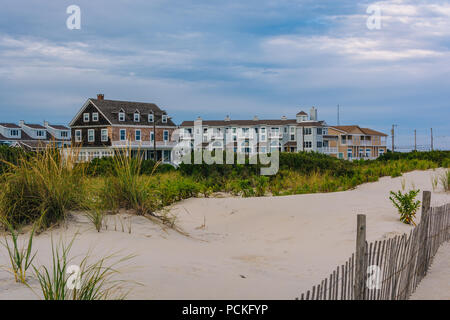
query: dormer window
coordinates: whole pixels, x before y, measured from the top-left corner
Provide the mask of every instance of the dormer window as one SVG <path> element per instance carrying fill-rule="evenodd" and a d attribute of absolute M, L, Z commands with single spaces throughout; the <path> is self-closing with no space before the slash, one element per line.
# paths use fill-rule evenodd
<path fill-rule="evenodd" d="M 134 122 L 139 122 L 140 120 L 140 114 L 136 112 L 135 114 L 134 112 Z"/>
<path fill-rule="evenodd" d="M 120 113 L 119 111 L 118 117 L 119 121 L 125 121 L 125 114 L 122 110 Z"/>
<path fill-rule="evenodd" d="M 96 121 L 94 122 L 98 121 L 99 117 L 98 112 L 94 112 L 93 114 L 92 112 L 92 121 Z"/>
<path fill-rule="evenodd" d="M 151 112 L 148 116 L 148 122 L 153 122 L 154 120 L 154 114 L 152 113 Z"/>
<path fill-rule="evenodd" d="M 88 114 L 90 113 L 85 113 L 84 112 L 83 117 L 84 122 L 89 122 L 90 115 Z"/>
<path fill-rule="evenodd" d="M 40 130 L 36 131 L 37 138 L 38 137 L 43 137 L 44 136 L 44 132 L 45 131 Z"/>
<path fill-rule="evenodd" d="M 11 129 L 13 130 L 10 130 L 10 136 L 15 137 L 19 135 L 19 130 L 15 129 Z"/>
<path fill-rule="evenodd" d="M 162 123 L 167 123 L 167 115 L 162 115 Z"/>
<path fill-rule="evenodd" d="M 63 138 L 67 138 L 68 136 L 68 131 L 61 131 L 61 137 Z"/>

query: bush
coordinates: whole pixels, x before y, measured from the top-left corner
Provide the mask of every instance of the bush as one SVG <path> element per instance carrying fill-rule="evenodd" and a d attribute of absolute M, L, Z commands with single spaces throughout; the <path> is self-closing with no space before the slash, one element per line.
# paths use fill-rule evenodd
<path fill-rule="evenodd" d="M 400 215 L 400 220 L 406 224 L 411 224 L 416 225 L 414 221 L 415 215 L 419 207 L 421 202 L 419 200 L 415 201 L 416 197 L 421 190 L 410 190 L 407 194 L 406 191 L 403 195 L 401 191 L 396 192 L 390 191 L 391 196 L 389 198 L 397 209 Z"/>

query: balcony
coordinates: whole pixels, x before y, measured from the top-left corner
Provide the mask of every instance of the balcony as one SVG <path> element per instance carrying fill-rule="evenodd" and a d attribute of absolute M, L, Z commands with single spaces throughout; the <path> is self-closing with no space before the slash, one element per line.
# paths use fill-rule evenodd
<path fill-rule="evenodd" d="M 338 152 L 338 148 L 336 147 L 322 147 L 322 152 L 326 154 L 337 154 Z"/>

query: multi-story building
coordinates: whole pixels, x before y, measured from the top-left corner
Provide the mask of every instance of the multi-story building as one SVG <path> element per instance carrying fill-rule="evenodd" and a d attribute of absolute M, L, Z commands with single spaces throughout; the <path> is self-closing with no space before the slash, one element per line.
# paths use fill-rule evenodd
<path fill-rule="evenodd" d="M 72 145 L 80 147 L 79 155 L 80 161 L 86 161 L 95 158 L 114 155 L 115 150 L 131 150 L 132 154 L 140 153 L 144 159 L 153 159 L 171 162 L 171 151 L 175 143 L 171 141 L 172 133 L 177 128 L 168 115 L 155 104 L 149 103 L 109 100 L 105 100 L 103 94 L 98 94 L 96 99 L 88 99 L 70 123 L 72 134 Z"/>
<path fill-rule="evenodd" d="M 348 126 L 329 126 L 327 134 L 323 136 L 324 142 L 323 152 L 332 156 L 347 160 L 362 159 L 375 159 L 387 151 L 386 140 L 387 135 L 372 129 L 366 128 L 361 128 L 356 125 L 350 125 Z"/>
<path fill-rule="evenodd" d="M 181 131 L 180 138 L 191 140 L 191 148 L 207 150 L 233 150 L 234 152 L 251 154 L 258 153 L 266 153 L 275 150 L 282 152 L 313 151 L 321 152 L 323 144 L 323 135 L 327 133 L 327 124 L 323 121 L 319 121 L 317 117 L 317 110 L 312 106 L 309 118 L 308 114 L 302 111 L 297 114 L 295 119 L 289 119 L 283 116 L 279 119 L 260 120 L 256 115 L 252 120 L 232 120 L 228 116 L 223 120 L 204 120 L 200 118 L 194 121 L 184 121 L 181 125 Z"/>
<path fill-rule="evenodd" d="M 37 124 L 33 124 L 25 123 L 22 119 L 18 125 L 13 123 L 0 123 L 0 144 L 5 144 L 14 147 L 20 147 L 32 151 L 40 150 L 52 143 L 58 147 L 69 146 L 71 142 L 70 139 L 70 128 L 60 125 L 54 125 L 44 122 L 44 126 Z"/>

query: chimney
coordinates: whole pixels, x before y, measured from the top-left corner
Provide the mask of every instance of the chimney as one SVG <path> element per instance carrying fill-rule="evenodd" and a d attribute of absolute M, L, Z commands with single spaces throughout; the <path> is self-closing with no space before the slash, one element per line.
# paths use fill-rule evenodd
<path fill-rule="evenodd" d="M 287 120 L 287 117 L 286 116 L 282 116 L 281 119 L 281 120 L 285 121 L 283 120 Z"/>
<path fill-rule="evenodd" d="M 104 94 L 99 94 L 101 93 L 97 94 L 97 100 L 104 100 Z"/>
<path fill-rule="evenodd" d="M 44 121 L 44 127 L 47 127 L 45 128 L 49 127 L 49 125 L 48 121 Z"/>
<path fill-rule="evenodd" d="M 310 120 L 317 121 L 317 109 L 313 106 L 310 110 Z"/>
<path fill-rule="evenodd" d="M 259 121 L 259 120 L 258 116 L 255 115 L 253 119 L 253 121 Z"/>
<path fill-rule="evenodd" d="M 24 126 L 24 120 L 20 120 L 19 122 L 19 126 L 22 127 Z"/>
<path fill-rule="evenodd" d="M 229 116 L 230 115 L 227 115 L 224 120 L 225 121 L 230 121 L 231 120 Z"/>

